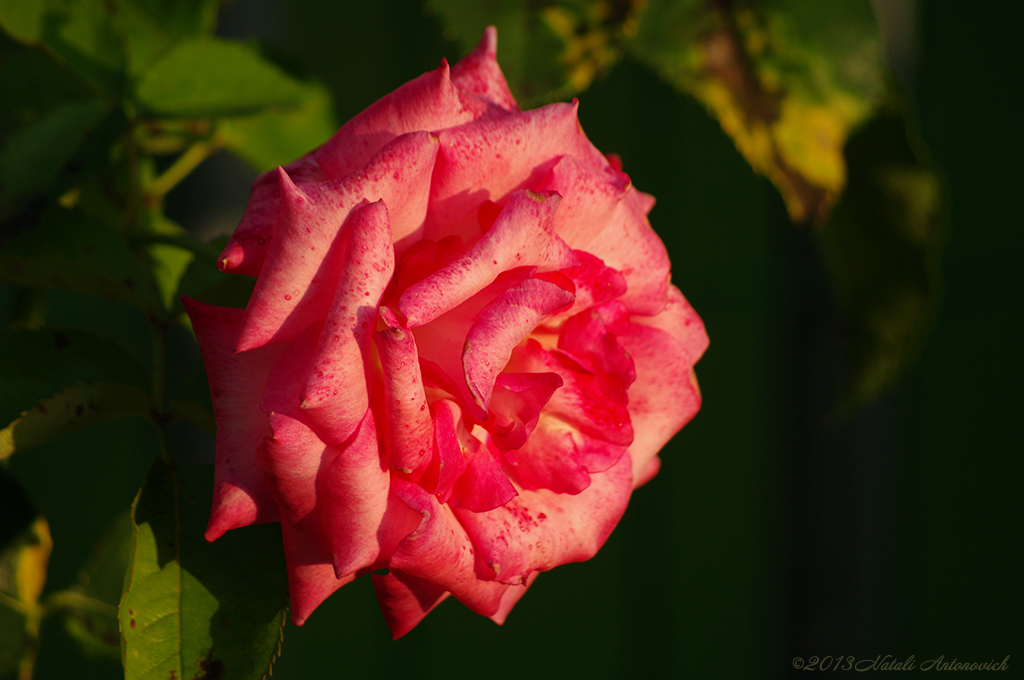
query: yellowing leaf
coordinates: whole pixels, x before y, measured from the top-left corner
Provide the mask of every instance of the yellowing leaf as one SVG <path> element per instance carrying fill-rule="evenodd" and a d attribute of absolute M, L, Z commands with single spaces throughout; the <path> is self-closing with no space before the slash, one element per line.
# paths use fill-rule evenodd
<path fill-rule="evenodd" d="M 5 546 L 0 547 L 0 624 L 0 675 L 6 676 L 15 669 L 20 669 L 21 676 L 30 677 L 39 635 L 39 628 L 42 615 L 38 600 L 45 584 L 48 564 L 53 545 L 48 524 L 44 518 L 38 516 L 33 523 L 22 531 Z"/>
<path fill-rule="evenodd" d="M 847 170 L 842 150 L 852 131 L 865 122 L 880 105 L 885 83 L 881 39 L 867 0 L 839 0 L 822 4 L 803 0 L 769 0 L 726 4 L 653 1 L 641 21 L 639 38 L 628 45 L 631 52 L 657 69 L 662 76 L 706 105 L 752 167 L 776 184 L 794 221 L 823 221 L 845 187 Z"/>

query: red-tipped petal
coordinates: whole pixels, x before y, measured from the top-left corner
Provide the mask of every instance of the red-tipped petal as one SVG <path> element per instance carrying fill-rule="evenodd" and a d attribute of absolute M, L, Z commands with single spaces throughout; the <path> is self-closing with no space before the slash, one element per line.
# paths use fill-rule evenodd
<path fill-rule="evenodd" d="M 489 512 L 479 513 L 456 510 L 456 515 L 468 533 L 476 550 L 478 573 L 493 574 L 496 581 L 509 584 L 523 584 L 532 572 L 547 570 L 562 564 L 590 559 L 603 544 L 625 510 L 632 487 L 631 463 L 628 455 L 624 455 L 617 464 L 605 472 L 591 475 L 591 485 L 577 495 L 559 494 L 544 490 L 525 491 L 505 505 Z"/>
<path fill-rule="evenodd" d="M 448 592 L 442 587 L 428 580 L 418 578 L 397 570 L 392 570 L 386 575 L 373 574 L 372 578 L 379 604 L 393 639 L 398 639 L 410 631 L 435 607 L 448 596 Z"/>
<path fill-rule="evenodd" d="M 252 183 L 251 196 L 238 226 L 232 235 L 227 246 L 218 260 L 218 265 L 224 272 L 253 276 L 259 276 L 269 246 L 281 217 L 282 203 L 277 168 L 260 174 Z M 325 181 L 329 178 L 323 171 L 310 153 L 284 166 L 285 171 L 293 181 L 300 184 Z"/>
<path fill-rule="evenodd" d="M 351 229 L 350 212 L 364 205 L 382 200 L 387 206 L 392 241 L 414 236 L 420 230 L 425 212 L 432 168 L 437 151 L 437 140 L 427 133 L 411 133 L 397 138 L 378 153 L 367 166 L 340 180 L 297 187 L 283 171 L 279 173 L 283 203 L 282 217 L 249 305 L 236 348 L 241 351 L 271 343 L 291 342 L 311 323 L 325 318 L 334 299 L 338 282 L 345 265 L 345 232 Z"/>
<path fill-rule="evenodd" d="M 539 279 L 527 279 L 515 286 L 511 287 L 482 309 L 466 337 L 462 358 L 467 384 L 476 404 L 484 409 L 488 408 L 496 376 L 504 369 L 514 348 L 538 325 L 555 311 L 572 304 L 573 294 L 553 283 Z"/>
<path fill-rule="evenodd" d="M 559 349 L 572 355 L 581 365 L 594 374 L 611 378 L 618 383 L 617 388 L 623 390 L 635 380 L 635 369 L 631 357 L 617 341 L 615 334 L 608 329 L 600 308 L 592 308 L 567 319 L 560 330 L 558 342 Z M 623 307 L 617 300 L 605 304 L 610 307 Z"/>
<path fill-rule="evenodd" d="M 544 414 L 540 418 L 532 435 L 516 453 L 514 477 L 524 489 L 546 489 L 559 493 L 576 494 L 589 486 L 591 474 L 605 471 L 615 465 L 626 451 L 628 447 L 609 443 L 602 439 L 582 432 L 576 427 L 555 415 Z"/>
<path fill-rule="evenodd" d="M 482 110 L 467 109 L 460 99 L 456 86 L 452 84 L 448 62 L 443 60 L 439 67 L 405 84 L 377 101 L 348 122 L 329 140 L 315 152 L 315 158 L 330 179 L 341 178 L 365 166 L 377 152 L 397 137 L 410 132 L 436 130 L 459 125 L 473 120 L 481 114 Z"/>
<path fill-rule="evenodd" d="M 237 355 L 232 349 L 242 318 L 242 310 L 213 306 L 183 297 L 183 303 L 191 321 L 202 351 L 209 381 L 217 425 L 213 507 L 206 534 L 208 540 L 214 540 L 228 530 L 256 523 L 277 521 L 280 516 L 278 507 L 265 483 L 257 452 L 264 438 L 271 434 L 266 416 L 259 408 L 260 399 L 271 369 L 283 351 L 282 347 L 270 347 Z"/>
<path fill-rule="evenodd" d="M 629 412 L 634 424 L 636 436 L 629 449 L 634 462 L 634 475 L 639 479 L 644 478 L 645 467 L 667 441 L 695 415 L 701 404 L 699 387 L 691 367 L 708 343 L 701 323 L 677 290 L 670 295 L 670 302 L 663 313 L 655 317 L 644 320 L 648 323 L 632 323 L 627 331 L 618 337 L 619 341 L 632 357 L 636 367 L 637 379 L 629 389 Z"/>
<path fill-rule="evenodd" d="M 376 424 L 371 409 L 367 411 L 352 440 L 318 476 L 317 485 L 319 512 L 333 561 L 336 576 L 341 577 L 373 564 L 381 553 L 377 536 L 386 512 L 389 493 L 390 475 L 381 458 L 377 443 Z"/>
<path fill-rule="evenodd" d="M 442 505 L 432 496 L 417 485 L 399 480 L 393 480 L 392 489 L 409 507 L 422 516 L 421 524 L 399 544 L 392 557 L 389 567 L 433 583 L 449 592 L 475 612 L 488 616 L 497 612 L 507 585 L 477 578 L 474 572 L 473 544 L 450 508 Z"/>
<path fill-rule="evenodd" d="M 485 512 L 503 505 L 516 496 L 517 492 L 505 473 L 498 458 L 490 448 L 471 436 L 466 441 L 464 448 L 467 464 L 465 471 L 455 483 L 447 505 L 452 508 L 461 508 L 474 512 Z"/>
<path fill-rule="evenodd" d="M 366 367 L 371 365 L 371 338 L 377 322 L 377 308 L 395 266 L 387 210 L 381 201 L 361 207 L 352 213 L 343 255 L 340 259 L 341 270 L 333 302 L 327 315 L 305 380 L 300 399 L 304 417 L 325 441 L 336 444 L 347 440 L 362 419 L 369 405 Z"/>
<path fill-rule="evenodd" d="M 311 515 L 297 525 L 286 519 L 282 519 L 282 535 L 288 578 L 292 621 L 297 625 L 303 625 L 311 613 L 328 597 L 342 586 L 354 580 L 356 574 L 350 574 L 340 579 L 335 577 L 330 554 L 322 542 L 315 540 L 319 535 L 319 517 Z"/>
<path fill-rule="evenodd" d="M 576 440 L 582 436 L 572 427 L 554 418 L 543 417 L 530 438 L 516 454 L 515 476 L 525 490 L 547 489 L 556 493 L 577 494 L 587 488 L 591 482 L 589 473 L 581 461 Z"/>
<path fill-rule="evenodd" d="M 260 461 L 266 473 L 267 483 L 281 507 L 282 516 L 296 524 L 315 510 L 317 504 L 317 476 L 322 466 L 330 464 L 338 453 L 337 449 L 325 445 L 310 428 L 298 420 L 282 413 L 270 413 L 269 418 L 272 435 L 266 438 L 260 449 Z"/>
<path fill-rule="evenodd" d="M 525 344 L 516 348 L 509 366 L 511 370 L 535 372 L 555 372 L 563 379 L 563 386 L 554 393 L 543 411 L 561 418 L 588 435 L 602 439 L 610 443 L 624 446 L 633 441 L 634 432 L 622 387 L 621 377 L 596 375 L 586 370 L 569 356 L 558 350 L 546 350 L 533 338 Z"/>
<path fill-rule="evenodd" d="M 521 586 L 510 586 L 505 592 L 502 598 L 501 603 L 497 612 L 489 617 L 491 620 L 500 625 L 504 623 L 510 611 L 536 579 L 540 572 L 534 572 L 527 578 L 527 582 Z"/>
<path fill-rule="evenodd" d="M 608 266 L 599 258 L 585 251 L 574 250 L 581 264 L 560 271 L 573 282 L 576 292 L 576 299 L 572 307 L 561 314 L 566 316 L 573 315 L 618 297 L 627 291 L 627 282 L 620 272 Z"/>
<path fill-rule="evenodd" d="M 448 503 L 456 482 L 466 470 L 468 462 L 463 454 L 457 431 L 461 415 L 459 407 L 451 400 L 443 399 L 433 403 L 434 417 L 434 439 L 438 468 L 433 492 L 441 503 Z"/>
<path fill-rule="evenodd" d="M 527 441 L 536 426 L 541 410 L 549 400 L 554 392 L 564 383 L 557 373 L 514 373 L 502 372 L 496 377 L 488 408 L 493 416 L 493 423 L 490 429 L 492 442 L 503 451 L 517 450 Z"/>
<path fill-rule="evenodd" d="M 489 199 L 501 204 L 516 189 L 537 189 L 536 182 L 560 155 L 569 154 L 598 168 L 608 167 L 606 160 L 588 140 L 579 125 L 574 104 L 553 104 L 537 109 L 490 120 L 484 119 L 438 132 L 441 143 L 431 189 L 431 203 L 424 231 L 425 237 L 435 240 L 454 234 L 468 241 L 479 234 L 478 211 Z"/>
<path fill-rule="evenodd" d="M 494 26 L 488 26 L 481 39 L 473 51 L 468 54 L 452 67 L 451 78 L 455 86 L 491 101 L 508 111 L 518 111 L 519 109 L 496 59 L 497 32 Z"/>
<path fill-rule="evenodd" d="M 537 184 L 538 188 L 556 191 L 564 197 L 555 218 L 556 232 L 574 248 L 588 252 L 603 260 L 604 264 L 620 272 L 627 282 L 628 288 L 620 297 L 632 313 L 654 315 L 664 308 L 670 265 L 666 249 L 649 224 L 641 205 L 631 195 L 636 192 L 628 183 L 628 178 L 595 168 L 575 158 L 563 156 Z"/>
<path fill-rule="evenodd" d="M 411 327 L 424 325 L 467 300 L 493 282 L 500 273 L 513 268 L 527 266 L 537 267 L 539 272 L 552 271 L 575 265 L 578 261 L 574 253 L 551 230 L 552 220 L 560 200 L 556 194 L 539 194 L 522 190 L 513 194 L 492 227 L 466 254 L 407 289 L 400 298 L 399 309 Z"/>
<path fill-rule="evenodd" d="M 406 474 L 420 472 L 430 463 L 433 450 L 433 424 L 428 406 L 420 369 L 415 341 L 412 332 L 401 327 L 392 311 L 384 306 L 380 310 L 381 319 L 389 326 L 373 334 L 380 358 L 383 374 L 385 410 L 387 422 L 383 425 L 387 459 L 394 468 Z"/>

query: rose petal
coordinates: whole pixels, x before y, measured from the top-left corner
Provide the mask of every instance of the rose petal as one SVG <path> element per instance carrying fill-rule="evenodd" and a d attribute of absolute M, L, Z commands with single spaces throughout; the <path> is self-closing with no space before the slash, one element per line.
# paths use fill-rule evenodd
<path fill-rule="evenodd" d="M 410 328 L 426 324 L 470 298 L 495 280 L 501 272 L 521 266 L 535 266 L 541 272 L 558 270 L 575 265 L 578 261 L 574 253 L 551 230 L 552 220 L 560 200 L 557 195 L 523 191 L 513 193 L 492 227 L 466 254 L 407 289 L 401 296 L 399 308 Z"/>
<path fill-rule="evenodd" d="M 518 111 L 519 107 L 509 89 L 505 78 L 496 60 L 497 34 L 495 27 L 489 26 L 485 30 L 479 44 L 452 68 L 451 75 L 452 82 L 458 87 L 489 100 L 509 111 Z"/>
<path fill-rule="evenodd" d="M 270 241 L 280 220 L 282 204 L 278 171 L 274 169 L 260 174 L 252 183 L 251 196 L 239 224 L 218 260 L 218 266 L 224 272 L 252 276 L 258 276 L 262 268 Z M 317 163 L 312 152 L 282 167 L 295 183 L 323 182 L 329 178 Z"/>
<path fill-rule="evenodd" d="M 508 289 L 480 311 L 476 321 L 467 334 L 462 356 L 467 384 L 476 404 L 486 412 L 489 405 L 495 379 L 508 362 L 513 349 L 542 321 L 555 311 L 572 304 L 573 294 L 551 282 L 530 278 Z"/>
<path fill-rule="evenodd" d="M 260 462 L 265 472 L 268 485 L 281 508 L 282 516 L 294 523 L 299 522 L 317 508 L 317 477 L 321 467 L 329 465 L 338 454 L 338 450 L 323 443 L 311 429 L 299 420 L 282 413 L 270 413 L 268 418 L 272 435 L 266 438 L 259 450 Z"/>
<path fill-rule="evenodd" d="M 581 432 L 575 427 L 554 415 L 542 414 L 531 436 L 517 453 L 513 476 L 524 489 L 548 489 L 557 493 L 575 494 L 590 486 L 590 474 L 604 471 L 614 466 L 627 450 L 625 446 L 613 444 Z"/>
<path fill-rule="evenodd" d="M 280 516 L 278 506 L 266 485 L 257 452 L 264 438 L 271 434 L 266 416 L 259 408 L 260 397 L 272 368 L 284 351 L 284 347 L 269 347 L 239 354 L 233 352 L 233 344 L 242 320 L 243 310 L 212 306 L 187 298 L 181 298 L 202 351 L 210 386 L 217 429 L 213 506 L 205 536 L 211 542 L 228 530 L 256 523 L 279 521 Z"/>
<path fill-rule="evenodd" d="M 394 279 L 394 306 L 397 307 L 397 298 L 409 287 L 448 265 L 464 253 L 462 241 L 459 237 L 451 236 L 438 242 L 423 240 L 414 244 L 403 253 L 397 264 Z M 391 305 L 391 297 L 386 300 Z"/>
<path fill-rule="evenodd" d="M 664 245 L 652 229 L 638 200 L 630 197 L 635 191 L 624 176 L 603 171 L 569 156 L 564 156 L 536 183 L 536 188 L 555 191 L 562 195 L 563 200 L 554 219 L 556 232 L 573 248 L 591 253 L 601 259 L 608 266 L 620 272 L 627 282 L 628 290 L 620 296 L 631 313 L 655 315 L 664 307 L 670 264 Z"/>
<path fill-rule="evenodd" d="M 383 426 L 388 461 L 392 467 L 406 474 L 421 472 L 431 461 L 433 449 L 433 426 L 422 379 L 415 340 L 412 332 L 401 327 L 393 312 L 385 307 L 380 307 L 380 317 L 388 327 L 373 334 L 384 374 L 383 378 L 386 422 Z"/>
<path fill-rule="evenodd" d="M 509 584 L 523 584 L 532 572 L 547 570 L 562 564 L 590 559 L 603 544 L 625 510 L 632 487 L 631 462 L 628 455 L 624 455 L 617 464 L 605 472 L 591 475 L 591 485 L 577 495 L 560 494 L 545 490 L 526 490 L 503 506 L 482 514 L 455 509 L 455 514 L 468 533 L 476 550 L 477 572 L 486 577 L 493 575 L 497 582 Z"/>
<path fill-rule="evenodd" d="M 250 301 L 236 347 L 240 352 L 270 343 L 290 342 L 311 323 L 325 318 L 332 303 L 341 273 L 344 269 L 345 239 L 338 235 L 353 228 L 350 213 L 366 203 L 383 200 L 387 207 L 393 241 L 418 233 L 424 215 L 430 175 L 437 149 L 437 140 L 426 133 L 413 133 L 397 138 L 381 150 L 366 167 L 340 180 L 297 187 L 283 171 L 279 172 L 283 202 L 282 218 Z"/>
<path fill-rule="evenodd" d="M 480 206 L 490 199 L 501 204 L 511 192 L 520 189 L 537 190 L 537 182 L 560 155 L 567 154 L 599 168 L 610 168 L 602 154 L 586 138 L 577 119 L 577 104 L 558 103 L 493 120 L 483 119 L 437 132 L 441 144 L 431 190 L 430 206 L 424 230 L 424 237 L 436 240 L 454 234 L 469 242 L 479 233 L 477 217 Z"/>
<path fill-rule="evenodd" d="M 463 454 L 457 432 L 461 418 L 461 411 L 455 403 L 445 398 L 433 403 L 435 455 L 437 468 L 433 473 L 435 483 L 429 486 L 427 482 L 422 482 L 425 488 L 432 491 L 441 503 L 447 503 L 457 480 L 462 476 L 468 466 L 468 462 Z"/>
<path fill-rule="evenodd" d="M 573 251 L 580 261 L 579 265 L 565 269 L 560 272 L 571 280 L 575 287 L 576 299 L 572 307 L 559 315 L 559 317 L 573 315 L 621 296 L 627 289 L 626 280 L 618 271 L 605 265 L 603 261 L 591 254 L 580 250 Z"/>
<path fill-rule="evenodd" d="M 382 462 L 377 443 L 376 424 L 372 412 L 368 409 L 351 442 L 326 466 L 316 481 L 317 501 L 319 512 L 336 576 L 340 578 L 374 563 L 380 554 L 378 535 L 387 507 L 390 483 L 390 476 L 386 466 Z"/>
<path fill-rule="evenodd" d="M 379 201 L 353 211 L 342 260 L 342 269 L 333 302 L 318 340 L 301 395 L 301 405 L 306 419 L 328 443 L 336 444 L 348 440 L 369 406 L 366 367 L 371 365 L 371 338 L 377 322 L 377 308 L 393 271 L 394 263 L 387 209 Z"/>
<path fill-rule="evenodd" d="M 614 333 L 609 330 L 604 321 L 601 308 L 592 308 L 567 319 L 560 330 L 558 341 L 558 349 L 571 354 L 584 368 L 597 375 L 613 378 L 609 383 L 615 386 L 615 392 L 609 396 L 618 401 L 623 401 L 624 391 L 635 379 L 635 370 L 632 358 L 618 342 Z M 610 301 L 604 308 L 605 316 L 614 316 L 614 312 L 609 313 L 611 309 L 620 308 L 624 310 L 624 305 L 617 301 Z"/>
<path fill-rule="evenodd" d="M 489 403 L 489 409 L 493 418 L 493 423 L 489 428 L 492 441 L 499 449 L 506 452 L 520 448 L 530 436 L 536 426 L 541 410 L 558 388 L 564 383 L 557 373 L 514 373 L 502 372 L 497 376 Z"/>
<path fill-rule="evenodd" d="M 656 203 L 656 200 L 654 196 L 638 190 L 635 190 L 629 193 L 632 198 L 637 204 L 640 210 L 646 215 L 650 213 Z"/>
<path fill-rule="evenodd" d="M 517 453 L 514 475 L 526 490 L 548 489 L 556 493 L 569 494 L 578 494 L 591 484 L 590 475 L 580 460 L 576 439 L 580 437 L 578 431 L 563 422 L 549 416 L 542 416 L 539 420 L 539 425 Z"/>
<path fill-rule="evenodd" d="M 396 570 L 384 575 L 373 574 L 372 578 L 379 604 L 394 640 L 402 637 L 418 624 L 431 610 L 447 597 L 449 593 L 443 588 L 426 579 L 422 579 Z"/>
<path fill-rule="evenodd" d="M 304 415 L 300 408 L 300 396 L 314 351 L 317 345 L 322 325 L 318 323 L 311 326 L 298 338 L 285 349 L 271 371 L 259 405 L 261 410 L 266 414 L 279 413 L 286 414 L 297 420 L 303 420 Z"/>
<path fill-rule="evenodd" d="M 430 380 L 433 385 L 445 390 L 465 407 L 470 409 L 469 414 L 481 422 L 487 418 L 487 412 L 475 404 L 466 382 L 462 354 L 466 339 L 482 309 L 504 292 L 530 278 L 531 268 L 522 267 L 502 274 L 491 284 L 465 302 L 428 323 L 413 329 L 425 380 Z"/>
<path fill-rule="evenodd" d="M 639 474 L 634 480 L 634 489 L 639 487 L 645 484 L 653 478 L 657 474 L 660 469 L 661 463 L 660 457 L 657 455 L 649 459 Z"/>
<path fill-rule="evenodd" d="M 671 293 L 669 306 L 657 317 L 646 319 L 647 323 L 632 323 L 627 331 L 617 339 L 633 358 L 637 375 L 636 381 L 629 388 L 629 411 L 637 434 L 629 449 L 634 463 L 634 477 L 644 479 L 643 472 L 649 461 L 675 433 L 695 415 L 701 404 L 700 392 L 691 365 L 700 355 L 707 343 L 701 324 L 680 294 Z M 667 328 L 680 335 L 675 336 L 663 328 Z"/>
<path fill-rule="evenodd" d="M 490 448 L 480 442 L 474 437 L 470 436 L 465 440 L 463 451 L 467 461 L 466 469 L 455 483 L 447 503 L 450 508 L 462 508 L 474 512 L 485 512 L 503 505 L 518 494 L 503 470 L 499 461 Z"/>
<path fill-rule="evenodd" d="M 356 574 L 350 574 L 341 579 L 336 579 L 329 552 L 322 543 L 310 539 L 320 533 L 319 516 L 310 515 L 297 525 L 286 519 L 282 519 L 282 535 L 288 578 L 290 603 L 292 611 L 291 618 L 296 625 L 303 625 L 311 613 L 328 597 L 340 587 L 354 580 Z"/>
<path fill-rule="evenodd" d="M 540 572 L 532 572 L 523 586 L 510 586 L 505 592 L 503 596 L 497 612 L 489 617 L 493 621 L 498 624 L 502 625 L 513 607 L 537 578 Z"/>
<path fill-rule="evenodd" d="M 686 353 L 685 363 L 689 366 L 696 364 L 708 346 L 708 337 L 703 322 L 678 288 L 669 285 L 667 303 L 664 311 L 656 316 L 633 316 L 632 321 L 664 330 L 682 345 Z"/>
<path fill-rule="evenodd" d="M 456 126 L 474 120 L 483 113 L 483 108 L 468 108 L 451 79 L 448 62 L 443 58 L 438 68 L 422 75 L 383 97 L 346 123 L 336 134 L 315 152 L 315 158 L 329 178 L 341 178 L 364 167 L 376 153 L 398 136 L 411 132 L 436 130 Z"/>
<path fill-rule="evenodd" d="M 514 351 L 509 366 L 509 371 L 542 372 L 555 372 L 563 379 L 563 386 L 554 393 L 543 411 L 548 414 L 557 415 L 587 435 L 599 438 L 614 444 L 625 446 L 633 442 L 634 430 L 625 401 L 616 398 L 622 395 L 622 382 L 619 376 L 608 377 L 596 375 L 587 371 L 566 354 L 558 350 L 546 350 L 532 337 L 526 344 L 518 347 Z"/>
<path fill-rule="evenodd" d="M 389 564 L 389 568 L 429 581 L 446 590 L 475 612 L 488 616 L 497 612 L 507 585 L 477 578 L 474 572 L 474 547 L 465 530 L 448 506 L 441 504 L 419 486 L 399 479 L 393 479 L 392 491 L 423 518 L 419 527 L 398 544 Z"/>

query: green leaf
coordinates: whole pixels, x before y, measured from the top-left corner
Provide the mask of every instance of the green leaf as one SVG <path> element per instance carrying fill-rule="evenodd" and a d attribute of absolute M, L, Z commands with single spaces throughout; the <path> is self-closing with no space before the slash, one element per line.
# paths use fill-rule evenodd
<path fill-rule="evenodd" d="M 641 19 L 638 34 L 626 45 L 629 54 L 649 65 L 674 86 L 704 103 L 754 169 L 768 177 L 780 190 L 795 221 L 821 220 L 841 193 L 847 178 L 842 151 L 849 134 L 872 115 L 884 96 L 886 75 L 881 37 L 868 0 L 837 0 L 825 3 L 814 0 L 768 0 L 727 3 L 681 2 L 651 0 Z"/>
<path fill-rule="evenodd" d="M 38 40 L 50 48 L 59 60 L 97 91 L 113 102 L 119 100 L 128 81 L 126 72 L 127 58 L 124 47 L 125 41 L 116 20 L 116 7 L 111 3 L 100 0 L 50 0 L 43 15 Z"/>
<path fill-rule="evenodd" d="M 155 460 L 133 506 L 134 534 L 131 565 L 125 580 L 125 592 L 119 614 L 123 639 L 122 656 L 126 680 L 208 677 L 233 678 L 263 678 L 277 653 L 286 614 L 287 588 L 279 526 L 275 524 L 249 527 L 232 531 L 211 545 L 203 537 L 212 497 L 212 466 L 171 466 Z"/>
<path fill-rule="evenodd" d="M 125 43 L 118 21 L 117 7 L 113 3 L 102 0 L 6 0 L 0 7 L 0 24 L 11 37 L 29 45 L 43 45 L 50 56 L 89 86 L 95 93 L 104 95 L 112 102 L 119 99 L 127 82 Z"/>
<path fill-rule="evenodd" d="M 127 40 L 130 72 L 133 76 L 140 76 L 179 41 L 212 32 L 215 23 L 218 3 L 212 0 L 116 0 L 120 24 Z"/>
<path fill-rule="evenodd" d="M 75 383 L 99 382 L 117 385 L 131 386 L 148 395 L 150 389 L 149 382 L 144 371 L 126 350 L 108 338 L 82 329 L 37 329 L 15 328 L 0 331 L 0 422 L 5 428 L 24 411 Z"/>
<path fill-rule="evenodd" d="M 337 130 L 329 93 L 323 85 L 303 84 L 299 93 L 299 99 L 295 108 L 286 110 L 268 110 L 252 116 L 224 119 L 218 126 L 217 136 L 225 146 L 246 161 L 260 173 L 291 161 L 323 143 Z"/>
<path fill-rule="evenodd" d="M 125 512 L 117 517 L 94 548 L 90 558 L 79 572 L 75 586 L 68 591 L 51 595 L 47 602 L 61 610 L 67 631 L 87 655 L 120 660 L 120 641 L 118 611 L 125 575 L 131 555 L 131 543 L 134 529 L 129 512 Z"/>
<path fill-rule="evenodd" d="M 849 353 L 843 391 L 845 406 L 853 406 L 872 399 L 897 378 L 916 354 L 932 318 L 940 290 L 938 259 L 943 240 L 946 211 L 942 178 L 928 162 L 921 143 L 908 129 L 901 112 L 888 107 L 852 136 L 845 150 L 850 167 L 848 187 L 821 234 L 827 262 L 835 285 L 848 334 Z"/>
<path fill-rule="evenodd" d="M 136 91 L 137 100 L 144 109 L 155 115 L 174 117 L 213 117 L 249 114 L 271 106 L 291 107 L 299 105 L 302 99 L 301 85 L 274 65 L 264 59 L 253 49 L 243 44 L 208 38 L 183 41 L 145 73 Z"/>
<path fill-rule="evenodd" d="M 24 412 L 0 432 L 0 460 L 4 460 L 15 452 L 41 445 L 101 420 L 130 416 L 151 416 L 156 408 L 151 396 L 133 386 L 96 383 L 77 383 L 66 388 L 54 396 L 41 400 L 38 405 Z"/>
<path fill-rule="evenodd" d="M 47 567 L 53 544 L 46 519 L 38 516 L 34 522 L 5 545 L 0 545 L 0 634 L 0 676 L 5 676 L 20 668 L 30 675 L 38 644 L 39 628 L 42 614 L 38 601 L 46 580 Z"/>
<path fill-rule="evenodd" d="M 136 306 L 152 318 L 162 318 L 164 312 L 151 272 L 142 259 L 133 252 L 123 237 L 102 221 L 77 208 L 69 210 L 54 205 L 44 216 L 41 224 L 35 228 L 21 232 L 7 242 L 0 253 L 0 282 L 29 287 L 65 289 L 89 293 L 127 302 Z"/>
<path fill-rule="evenodd" d="M 24 199 L 37 193 L 52 180 L 82 145 L 88 135 L 100 122 L 107 110 L 107 106 L 96 98 L 57 105 L 45 115 L 6 138 L 0 148 L 0 210 L 16 199 Z"/>
<path fill-rule="evenodd" d="M 7 144 L 8 139 L 39 120 L 61 105 L 84 102 L 94 98 L 93 93 L 69 72 L 61 67 L 43 51 L 7 39 L 0 33 L 0 92 L 4 92 L 4 105 L 0 109 L 0 148 Z"/>
<path fill-rule="evenodd" d="M 119 0 L 118 4 L 124 10 L 133 9 L 144 13 L 153 21 L 159 24 L 163 31 L 174 39 L 178 39 L 212 33 L 215 28 L 219 6 L 218 0 Z"/>

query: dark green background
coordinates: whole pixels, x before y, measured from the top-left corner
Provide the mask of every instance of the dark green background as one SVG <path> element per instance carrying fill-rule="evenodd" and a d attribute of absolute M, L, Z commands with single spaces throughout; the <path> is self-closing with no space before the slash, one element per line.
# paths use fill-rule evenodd
<path fill-rule="evenodd" d="M 674 92 L 643 67 L 626 60 L 579 98 L 581 123 L 598 148 L 619 153 L 636 186 L 659 199 L 650 219 L 669 247 L 674 280 L 705 320 L 712 345 L 697 367 L 705 404 L 695 420 L 665 449 L 660 476 L 638 491 L 618 528 L 596 559 L 544 573 L 501 628 L 449 600 L 404 638 L 392 643 L 367 580 L 345 586 L 300 628 L 288 625 L 274 678 L 576 678 L 784 677 L 792 673 L 792 657 L 852 656 L 987 661 L 1010 655 L 1010 677 L 1024 664 L 1021 571 L 1021 405 L 1021 269 L 1024 227 L 1017 208 L 1022 149 L 1018 107 L 1020 10 L 987 5 L 984 12 L 951 0 L 921 1 L 918 70 L 912 88 L 922 134 L 949 181 L 951 216 L 942 266 L 944 293 L 937 319 L 917 365 L 895 389 L 839 426 L 830 418 L 843 338 L 813 234 L 789 225 L 781 200 L 767 181 L 754 175 L 701 105 Z M 227 9 L 220 32 L 231 37 L 259 36 L 299 68 L 326 81 L 334 91 L 339 120 L 346 119 L 386 92 L 461 51 L 442 37 L 440 19 L 423 14 L 418 3 L 237 2 Z M 46 494 L 53 467 L 42 455 L 15 459 L 10 467 L 51 521 L 59 555 L 84 554 L 103 528 L 83 525 L 86 519 L 127 506 L 147 464 L 124 452 L 152 445 L 142 423 L 135 430 L 105 425 L 80 433 L 83 461 L 62 464 L 59 474 L 78 480 L 76 493 Z M 233 160 L 219 155 L 171 195 L 168 210 L 190 229 L 210 228 L 210 216 L 236 221 L 247 197 L 245 171 Z M 46 628 L 37 678 L 118 677 L 117 668 L 98 663 L 73 671 L 59 624 Z M 77 319 L 74 297 L 57 295 L 49 321 L 104 327 L 104 319 Z M 124 477 L 122 496 L 96 498 L 90 475 Z M 74 577 L 52 569 L 50 586 L 65 587 Z M 108 463 L 97 469 L 88 452 L 99 447 Z"/>

